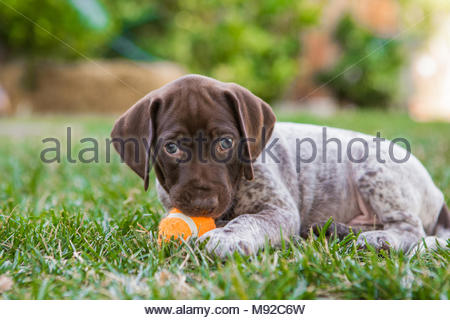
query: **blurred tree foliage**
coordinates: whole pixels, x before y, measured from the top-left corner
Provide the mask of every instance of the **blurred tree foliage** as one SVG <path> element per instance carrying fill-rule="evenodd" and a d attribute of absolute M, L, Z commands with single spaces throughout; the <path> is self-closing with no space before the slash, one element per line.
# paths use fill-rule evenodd
<path fill-rule="evenodd" d="M 87 56 L 98 56 L 105 51 L 105 44 L 113 35 L 114 28 L 110 25 L 102 30 L 95 30 L 89 25 L 84 17 L 71 6 L 69 1 L 63 0 L 3 0 L 0 4 L 0 49 L 3 49 L 8 57 L 25 57 L 29 59 L 40 58 L 80 58 L 80 53 Z"/>
<path fill-rule="evenodd" d="M 125 34 L 154 55 L 178 62 L 188 67 L 189 71 L 208 75 L 224 81 L 235 81 L 245 85 L 251 90 L 263 98 L 270 100 L 278 96 L 298 72 L 297 60 L 300 48 L 299 37 L 305 27 L 314 24 L 320 12 L 319 6 L 310 1 L 300 0 L 261 0 L 257 1 L 239 0 L 166 0 L 164 1 L 152 1 L 135 7 L 135 15 L 125 23 Z M 132 12 L 132 2 L 126 4 L 121 1 L 112 1 L 116 5 L 115 12 Z"/>
<path fill-rule="evenodd" d="M 309 0 L 263 0 L 257 1 L 235 0 L 176 0 L 154 1 L 132 0 L 110 0 L 102 3 L 109 15 L 109 26 L 101 30 L 90 27 L 85 18 L 71 6 L 69 1 L 57 0 L 6 0 L 6 4 L 14 7 L 17 11 L 0 4 L 0 43 L 7 47 L 9 56 L 25 55 L 33 57 L 56 58 L 54 57 L 71 58 L 80 56 L 55 39 L 54 35 L 84 55 L 91 57 L 112 56 L 116 55 L 109 45 L 119 36 L 123 35 L 153 56 L 175 61 L 187 67 L 190 72 L 205 74 L 226 81 L 234 81 L 244 84 L 257 94 L 268 100 L 278 96 L 297 73 L 297 59 L 300 48 L 299 37 L 304 27 L 312 25 L 319 15 L 320 7 Z M 34 23 L 23 16 L 29 17 Z"/>
<path fill-rule="evenodd" d="M 125 56 L 139 56 L 145 59 L 157 58 L 179 62 L 191 72 L 204 74 L 226 81 L 233 81 L 243 84 L 258 95 L 269 101 L 281 96 L 287 86 L 299 72 L 298 57 L 301 49 L 300 34 L 319 20 L 322 6 L 328 3 L 324 0 L 163 0 L 1 0 L 0 5 L 0 56 L 3 51 L 10 58 L 24 57 L 32 62 L 38 59 L 70 59 L 87 57 L 94 58 Z M 328 85 L 340 99 L 360 105 L 388 105 L 397 98 L 400 72 L 407 55 L 404 43 L 397 39 L 388 41 L 355 24 L 350 17 L 345 17 L 337 28 L 335 36 L 342 49 L 343 54 L 335 67 L 317 76 L 319 82 L 331 81 Z M 417 6 L 426 7 L 427 0 L 399 0 L 403 9 L 413 12 Z M 104 14 L 105 26 L 99 27 L 92 24 L 92 16 Z M 137 55 L 125 55 L 123 50 L 136 51 Z M 97 6 L 96 10 L 85 9 L 89 6 Z M 351 65 L 356 62 L 356 66 L 343 73 Z M 80 7 L 85 6 L 84 14 Z M 434 2 L 443 0 L 429 0 Z"/>
<path fill-rule="evenodd" d="M 336 28 L 335 39 L 342 49 L 342 55 L 336 65 L 330 70 L 320 73 L 317 77 L 319 83 L 327 83 L 327 85 L 341 101 L 354 103 L 360 106 L 368 106 L 387 107 L 393 103 L 398 97 L 401 82 L 399 78 L 407 57 L 403 40 L 397 38 L 389 39 L 378 37 L 371 31 L 356 24 L 350 16 L 345 16 Z"/>

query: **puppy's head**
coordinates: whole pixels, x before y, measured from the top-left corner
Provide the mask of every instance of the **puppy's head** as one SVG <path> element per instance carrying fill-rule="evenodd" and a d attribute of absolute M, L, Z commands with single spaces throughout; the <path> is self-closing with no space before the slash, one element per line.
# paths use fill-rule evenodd
<path fill-rule="evenodd" d="M 242 176 L 249 180 L 253 179 L 253 170 L 252 161 L 258 157 L 271 134 L 275 123 L 275 117 L 269 105 L 241 86 L 231 83 L 225 83 L 206 77 L 195 75 L 189 75 L 172 82 L 150 93 L 139 101 L 117 120 L 112 131 L 113 144 L 125 163 L 143 179 L 147 190 L 149 182 L 149 172 L 153 164 L 158 181 L 169 194 L 172 206 L 191 216 L 206 216 L 217 218 L 229 208 L 236 185 Z"/>

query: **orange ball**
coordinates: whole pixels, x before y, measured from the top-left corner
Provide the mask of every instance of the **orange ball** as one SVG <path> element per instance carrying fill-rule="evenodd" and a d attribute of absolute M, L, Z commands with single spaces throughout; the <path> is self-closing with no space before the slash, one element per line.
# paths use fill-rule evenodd
<path fill-rule="evenodd" d="M 196 237 L 200 237 L 205 233 L 216 228 L 215 222 L 213 218 L 205 217 L 190 217 L 185 215 L 175 208 L 169 211 L 169 215 L 162 219 L 159 225 L 158 242 L 160 245 L 162 241 L 168 241 L 172 238 L 177 239 L 182 238 L 186 240 L 192 236 Z"/>

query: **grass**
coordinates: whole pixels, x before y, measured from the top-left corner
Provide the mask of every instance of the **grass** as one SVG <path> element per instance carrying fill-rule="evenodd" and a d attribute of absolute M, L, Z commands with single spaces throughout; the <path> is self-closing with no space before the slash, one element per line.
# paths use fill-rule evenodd
<path fill-rule="evenodd" d="M 113 119 L 102 117 L 68 117 L 56 116 L 20 119 L 0 119 L 0 295 L 4 299 L 293 299 L 335 298 L 352 299 L 448 299 L 450 288 L 449 250 L 443 249 L 420 256 L 407 257 L 401 252 L 357 251 L 354 246 L 354 235 L 340 242 L 335 239 L 327 240 L 322 236 L 305 240 L 295 237 L 278 249 L 268 247 L 256 256 L 248 258 L 235 255 L 224 262 L 210 256 L 190 242 L 178 248 L 171 245 L 159 249 L 153 240 L 162 211 L 153 188 L 144 194 L 141 181 L 114 155 L 112 163 L 105 164 L 104 140 L 108 135 Z M 423 124 L 415 123 L 402 114 L 366 111 L 361 113 L 343 112 L 331 118 L 321 119 L 309 115 L 293 114 L 280 115 L 278 119 L 336 126 L 374 134 L 378 131 L 386 138 L 405 137 L 411 142 L 412 150 L 429 170 L 435 181 L 450 200 L 450 125 L 437 123 Z M 62 137 L 62 149 L 66 147 L 65 128 L 69 125 L 73 128 L 73 154 L 90 144 L 80 144 L 79 139 L 89 136 L 99 138 L 101 151 L 99 164 L 69 163 L 64 155 L 60 164 L 46 164 L 40 161 L 40 151 L 47 146 L 41 142 L 43 137 Z"/>

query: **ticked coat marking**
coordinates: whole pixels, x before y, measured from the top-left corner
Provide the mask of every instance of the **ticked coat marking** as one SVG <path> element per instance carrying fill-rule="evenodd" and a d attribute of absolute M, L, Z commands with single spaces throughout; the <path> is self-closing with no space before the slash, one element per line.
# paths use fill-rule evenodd
<path fill-rule="evenodd" d="M 388 148 L 392 148 L 394 161 L 405 159 L 407 151 L 398 145 L 386 140 L 379 144 L 379 158 L 386 162 L 380 163 L 377 158 L 377 150 L 372 136 L 335 128 L 326 128 L 327 140 L 335 138 L 340 141 L 341 147 L 335 140 L 326 143 L 326 154 L 324 160 L 323 145 L 323 127 L 319 126 L 293 123 L 277 123 L 267 147 L 275 140 L 276 144 L 269 150 L 275 157 L 266 156 L 263 163 L 261 154 L 254 165 L 254 179 L 250 181 L 242 179 L 234 193 L 235 203 L 227 216 L 229 220 L 224 227 L 208 232 L 200 240 L 208 240 L 207 249 L 221 256 L 237 251 L 247 254 L 256 253 L 268 239 L 272 245 L 281 244 L 281 238 L 299 234 L 301 229 L 322 223 L 332 216 L 336 223 L 352 227 L 354 231 L 363 230 L 358 239 L 358 245 L 364 247 L 367 243 L 377 248 L 392 247 L 396 249 L 409 250 L 423 237 L 432 234 L 441 209 L 444 204 L 443 194 L 435 185 L 423 165 L 411 154 L 404 163 L 397 163 L 393 161 Z M 364 147 L 362 143 L 352 142 L 351 161 L 347 154 L 348 142 L 355 138 L 364 139 L 367 143 L 369 152 L 366 160 L 360 163 L 356 163 L 364 154 Z M 317 147 L 315 160 L 309 163 L 301 162 L 298 169 L 298 155 L 303 159 L 310 159 L 314 152 L 311 143 L 302 142 L 298 148 L 298 142 L 306 137 L 312 139 Z M 167 209 L 171 206 L 166 193 L 157 182 L 159 197 Z"/>

